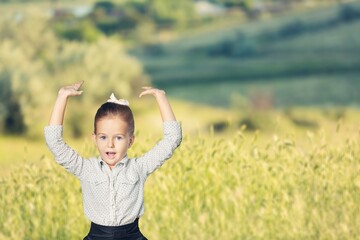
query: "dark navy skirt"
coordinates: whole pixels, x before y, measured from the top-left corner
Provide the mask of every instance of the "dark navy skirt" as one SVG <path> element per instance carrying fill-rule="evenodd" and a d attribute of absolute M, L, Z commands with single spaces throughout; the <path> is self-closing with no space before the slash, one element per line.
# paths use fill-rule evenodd
<path fill-rule="evenodd" d="M 92 222 L 89 234 L 83 239 L 85 240 L 146 240 L 148 239 L 144 237 L 140 231 L 138 224 L 138 218 L 132 223 L 120 226 L 105 226 L 96 224 Z"/>

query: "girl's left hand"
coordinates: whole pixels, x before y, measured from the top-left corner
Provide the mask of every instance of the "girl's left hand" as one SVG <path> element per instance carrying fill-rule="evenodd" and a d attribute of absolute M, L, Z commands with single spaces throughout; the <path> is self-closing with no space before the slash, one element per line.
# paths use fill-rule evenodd
<path fill-rule="evenodd" d="M 145 95 L 152 95 L 156 97 L 158 96 L 165 95 L 165 91 L 155 88 L 151 87 L 143 87 L 142 86 L 143 90 L 140 94 L 139 96 L 140 98 Z"/>

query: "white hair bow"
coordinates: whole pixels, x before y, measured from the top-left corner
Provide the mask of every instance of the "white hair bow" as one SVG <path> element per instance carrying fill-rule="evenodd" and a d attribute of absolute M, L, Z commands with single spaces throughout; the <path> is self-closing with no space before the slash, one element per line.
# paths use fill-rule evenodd
<path fill-rule="evenodd" d="M 123 99 L 117 99 L 114 94 L 113 92 L 110 97 L 107 101 L 108 102 L 115 103 L 121 105 L 129 106 L 129 102 L 127 100 Z"/>

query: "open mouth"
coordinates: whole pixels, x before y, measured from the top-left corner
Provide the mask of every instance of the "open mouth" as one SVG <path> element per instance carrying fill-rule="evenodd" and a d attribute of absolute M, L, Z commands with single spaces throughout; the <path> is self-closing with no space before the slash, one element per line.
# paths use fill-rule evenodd
<path fill-rule="evenodd" d="M 106 152 L 106 156 L 107 154 L 108 158 L 113 159 L 115 157 L 116 153 L 117 152 Z"/>

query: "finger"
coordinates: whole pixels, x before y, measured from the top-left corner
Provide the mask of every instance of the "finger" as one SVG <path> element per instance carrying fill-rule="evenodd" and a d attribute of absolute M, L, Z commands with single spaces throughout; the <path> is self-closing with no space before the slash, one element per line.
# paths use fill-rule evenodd
<path fill-rule="evenodd" d="M 78 96 L 82 94 L 84 92 L 82 91 L 75 91 L 74 94 L 76 96 Z"/>
<path fill-rule="evenodd" d="M 143 92 L 145 91 L 141 92 L 139 95 L 139 99 L 140 98 L 145 95 L 147 94 Z"/>
<path fill-rule="evenodd" d="M 80 82 L 73 84 L 73 86 L 76 90 L 80 88 L 84 82 L 85 81 L 80 81 Z"/>
<path fill-rule="evenodd" d="M 81 86 L 82 85 L 84 81 L 81 81 L 77 82 L 71 85 L 74 86 Z"/>
<path fill-rule="evenodd" d="M 81 87 L 84 82 L 84 80 L 83 79 L 82 81 L 78 82 L 78 83 Z"/>
<path fill-rule="evenodd" d="M 147 89 L 149 90 L 145 90 L 141 92 L 139 96 L 140 98 L 145 95 L 152 94 L 152 93 L 151 89 Z"/>

